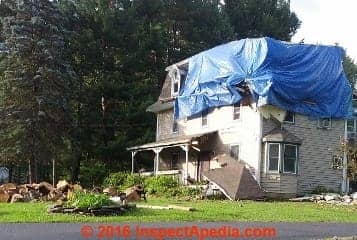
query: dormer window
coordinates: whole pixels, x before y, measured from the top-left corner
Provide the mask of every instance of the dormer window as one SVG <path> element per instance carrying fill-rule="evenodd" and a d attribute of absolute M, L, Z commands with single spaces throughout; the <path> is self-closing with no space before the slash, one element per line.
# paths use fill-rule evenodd
<path fill-rule="evenodd" d="M 171 96 L 174 97 L 178 96 L 181 86 L 182 82 L 185 80 L 187 72 L 181 69 L 180 69 L 176 66 L 175 66 L 170 70 L 169 74 L 171 79 Z"/>

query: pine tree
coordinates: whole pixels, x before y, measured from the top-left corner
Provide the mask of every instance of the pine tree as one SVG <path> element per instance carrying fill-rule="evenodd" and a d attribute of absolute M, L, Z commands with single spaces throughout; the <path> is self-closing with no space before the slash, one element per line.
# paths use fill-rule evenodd
<path fill-rule="evenodd" d="M 1 126 L 2 132 L 0 139 L 1 160 L 15 163 L 28 162 L 30 167 L 29 175 L 32 180 L 38 181 L 40 176 L 38 166 L 46 166 L 60 152 L 70 124 L 68 105 L 71 81 L 74 77 L 74 73 L 65 59 L 65 39 L 64 20 L 62 14 L 55 6 L 53 2 L 46 0 L 5 0 L 0 3 L 1 35 L 6 51 L 2 51 L 1 70 L 1 89 L 3 93 L 3 98 L 1 112 Z"/>

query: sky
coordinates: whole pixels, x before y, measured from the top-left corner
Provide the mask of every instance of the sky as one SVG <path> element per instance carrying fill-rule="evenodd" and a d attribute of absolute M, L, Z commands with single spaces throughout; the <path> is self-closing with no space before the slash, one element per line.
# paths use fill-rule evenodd
<path fill-rule="evenodd" d="M 334 45 L 336 43 L 347 50 L 347 54 L 357 63 L 357 0 L 291 0 L 291 10 L 295 12 L 302 23 L 299 29 L 292 39 L 293 42 L 300 42 L 303 38 L 305 43 Z"/>

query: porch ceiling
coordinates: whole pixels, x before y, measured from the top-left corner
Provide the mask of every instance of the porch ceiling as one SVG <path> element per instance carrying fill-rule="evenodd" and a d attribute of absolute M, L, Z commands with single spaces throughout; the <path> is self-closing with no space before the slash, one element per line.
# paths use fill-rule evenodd
<path fill-rule="evenodd" d="M 190 145 L 192 141 L 203 136 L 210 135 L 215 133 L 218 131 L 214 131 L 210 132 L 202 133 L 199 134 L 182 136 L 174 138 L 171 138 L 159 141 L 144 144 L 127 148 L 128 151 L 137 151 L 152 150 L 152 149 L 161 147 L 163 148 L 168 147 L 172 147 L 186 145 Z"/>

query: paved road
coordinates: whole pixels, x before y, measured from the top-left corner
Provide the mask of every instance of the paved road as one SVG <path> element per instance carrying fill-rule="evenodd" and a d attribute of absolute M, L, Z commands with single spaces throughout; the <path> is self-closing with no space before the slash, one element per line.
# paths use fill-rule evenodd
<path fill-rule="evenodd" d="M 133 236 L 129 238 L 120 238 L 116 236 L 112 238 L 104 237 L 98 238 L 99 230 L 99 226 L 104 223 L 96 224 L 11 224 L 0 224 L 0 240 L 73 240 L 116 239 L 150 239 L 146 237 L 135 238 L 136 227 L 145 228 L 175 228 L 179 227 L 183 228 L 186 226 L 190 228 L 196 225 L 199 229 L 204 228 L 219 228 L 225 226 L 233 228 L 238 228 L 242 231 L 247 228 L 271 227 L 276 228 L 277 234 L 275 238 L 268 238 L 270 239 L 320 239 L 337 236 L 341 237 L 352 236 L 357 236 L 357 224 L 341 224 L 301 223 L 243 223 L 239 222 L 233 223 L 196 223 L 131 223 L 130 226 L 124 223 L 104 224 L 117 227 L 120 226 L 122 231 L 124 226 L 128 226 L 129 231 Z M 83 236 L 81 230 L 84 226 L 87 226 L 95 232 L 86 231 Z M 230 238 L 233 239 L 267 239 L 267 238 Z M 206 239 L 226 239 L 225 238 L 214 238 L 203 238 Z M 178 239 L 185 239 L 183 238 L 175 238 Z"/>

